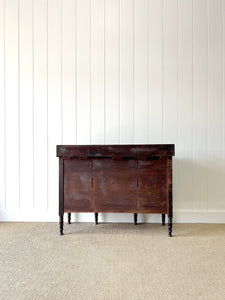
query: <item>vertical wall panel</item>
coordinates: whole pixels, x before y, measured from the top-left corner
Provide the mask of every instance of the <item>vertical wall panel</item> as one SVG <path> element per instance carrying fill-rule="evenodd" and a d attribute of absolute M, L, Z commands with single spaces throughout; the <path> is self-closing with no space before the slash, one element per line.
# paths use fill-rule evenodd
<path fill-rule="evenodd" d="M 104 0 L 92 0 L 91 3 L 91 144 L 104 144 L 104 102 L 105 98 L 104 75 L 104 22 L 105 22 L 104 15 Z"/>
<path fill-rule="evenodd" d="M 163 1 L 163 31 L 164 35 L 163 48 L 163 68 L 164 72 L 163 81 L 163 107 L 162 111 L 163 115 L 163 137 L 162 139 L 163 143 L 174 143 L 176 146 L 175 154 L 179 153 L 178 134 L 178 58 L 177 54 L 178 46 L 178 19 L 177 12 L 178 14 L 177 0 L 173 0 L 169 1 Z M 179 168 L 179 161 L 175 158 L 173 162 L 173 186 L 174 206 L 175 210 L 182 200 L 178 198 L 176 186 L 177 172 Z"/>
<path fill-rule="evenodd" d="M 76 67 L 75 63 L 76 47 L 75 41 L 76 35 L 76 20 L 75 16 L 76 12 L 76 2 L 73 0 L 63 0 L 62 3 L 62 103 L 63 137 L 63 144 L 76 144 Z"/>
<path fill-rule="evenodd" d="M 6 128 L 6 180 L 6 209 L 19 209 L 19 197 L 20 193 L 19 180 L 19 100 L 18 96 L 19 92 L 19 80 L 18 63 L 19 49 L 18 30 L 19 32 L 18 23 L 18 1 L 12 0 L 7 0 L 5 3 L 5 100 L 6 106 L 5 110 Z"/>
<path fill-rule="evenodd" d="M 221 162 L 222 158 L 222 143 L 221 136 L 222 114 L 222 97 L 223 93 L 222 86 L 223 71 L 222 60 L 222 35 L 221 0 L 209 0 L 208 3 L 208 111 L 207 118 L 208 122 L 207 131 L 207 155 L 209 172 L 208 173 L 208 209 L 210 210 L 214 209 L 219 211 L 224 205 L 223 191 L 224 187 L 224 178 L 222 175 L 222 166 Z"/>
<path fill-rule="evenodd" d="M 133 69 L 133 31 L 134 33 L 133 25 L 133 7 L 130 0 L 121 0 L 120 11 L 120 142 L 126 144 L 133 143 L 133 113 L 134 115 L 133 106 L 134 97 L 133 92 L 133 76 L 134 78 Z"/>
<path fill-rule="evenodd" d="M 48 116 L 48 109 L 47 86 L 48 82 L 47 73 L 47 59 L 48 55 L 47 46 L 47 30 L 48 26 L 47 21 L 47 0 L 34 0 L 34 34 L 33 38 L 34 42 L 34 55 L 33 59 L 34 69 L 34 88 L 33 92 L 34 96 L 34 208 L 38 210 L 43 210 L 47 209 L 47 200 L 48 180 L 47 176 L 48 172 L 48 164 L 47 160 L 48 156 L 48 122 L 47 124 Z"/>
<path fill-rule="evenodd" d="M 119 143 L 119 119 L 120 121 L 119 112 L 120 95 L 119 91 L 120 87 L 119 80 L 120 79 L 119 74 L 120 70 L 119 65 L 119 11 L 120 7 L 119 4 L 119 0 L 105 0 L 105 119 L 106 117 L 105 124 L 106 128 L 105 137 L 105 144 L 112 144 Z"/>
<path fill-rule="evenodd" d="M 5 55 L 4 51 L 5 45 L 4 46 L 5 32 L 4 33 L 5 29 L 4 27 L 5 23 L 4 13 L 5 9 L 4 4 L 4 0 L 0 0 L 0 138 L 1 142 L 0 153 L 0 210 L 5 208 L 5 96 L 4 98 L 5 94 L 4 88 L 5 90 L 5 86 L 4 81 L 5 83 L 4 74 L 5 66 L 4 55 Z"/>
<path fill-rule="evenodd" d="M 193 125 L 192 114 L 193 110 L 192 83 L 193 78 L 192 73 L 193 72 L 192 67 L 192 1 L 186 0 L 180 0 L 178 3 L 178 108 L 178 119 L 177 123 L 178 129 L 178 151 L 176 155 L 178 161 L 177 170 L 177 178 L 176 185 L 177 189 L 176 194 L 178 199 L 176 206 L 177 209 L 181 209 L 192 210 L 193 206 L 192 187 L 192 173 L 193 141 L 192 137 L 193 131 Z"/>
<path fill-rule="evenodd" d="M 19 109 L 20 117 L 20 157 L 20 209 L 26 208 L 27 209 L 33 207 L 33 5 L 32 0 L 20 0 L 19 13 L 19 27 L 20 25 L 19 38 L 20 49 L 19 56 L 19 72 L 20 84 L 19 93 L 20 105 Z"/>
<path fill-rule="evenodd" d="M 61 0 L 48 0 L 48 192 L 49 190 L 48 197 L 48 209 L 55 211 L 58 207 L 57 198 L 58 200 L 58 192 L 56 188 L 58 185 L 58 166 L 56 158 L 56 145 L 62 143 L 62 128 L 61 85 L 61 15 Z"/>
<path fill-rule="evenodd" d="M 207 136 L 206 138 L 207 130 L 207 72 L 208 68 L 207 64 L 208 46 L 208 40 L 207 36 L 208 32 L 207 27 L 207 8 L 206 1 L 193 1 L 193 130 L 193 202 L 193 210 L 203 210 L 207 208 Z"/>
<path fill-rule="evenodd" d="M 163 80 L 163 67 L 162 63 L 163 47 L 163 30 L 162 26 L 163 22 L 163 15 L 162 10 L 163 0 L 150 0 L 149 3 L 149 143 L 162 143 L 162 110 Z"/>
<path fill-rule="evenodd" d="M 163 31 L 164 33 L 164 63 L 164 76 L 163 80 L 164 84 L 163 88 L 163 143 L 177 143 L 177 100 L 178 102 L 177 86 L 178 82 L 177 81 L 177 36 L 177 0 L 172 0 L 170 1 L 164 1 L 163 9 L 164 21 L 163 19 L 164 25 Z"/>
<path fill-rule="evenodd" d="M 222 129 L 221 133 L 222 145 L 222 161 L 221 163 L 223 167 L 223 171 L 222 174 L 223 178 L 223 182 L 225 182 L 225 0 L 222 0 L 221 17 L 222 15 L 222 33 L 223 51 L 222 55 L 223 61 L 222 59 L 223 77 L 223 84 L 222 105 Z M 225 212 L 225 201 L 224 201 L 221 206 L 221 210 L 222 208 Z M 223 190 L 223 199 L 225 199 L 225 187 Z"/>
<path fill-rule="evenodd" d="M 77 0 L 77 57 L 76 59 L 77 63 L 77 144 L 90 144 L 90 0 Z"/>
<path fill-rule="evenodd" d="M 148 4 L 147 0 L 134 0 L 134 143 L 148 143 L 148 18 Z"/>

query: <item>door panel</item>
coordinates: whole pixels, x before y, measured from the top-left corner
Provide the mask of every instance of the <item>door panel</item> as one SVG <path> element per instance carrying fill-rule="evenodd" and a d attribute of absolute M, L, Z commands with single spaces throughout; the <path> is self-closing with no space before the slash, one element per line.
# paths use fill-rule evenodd
<path fill-rule="evenodd" d="M 101 211 L 110 212 L 130 212 L 137 209 L 137 180 L 136 173 L 134 168 L 126 169 L 115 168 L 113 169 L 105 169 L 93 171 L 93 182 L 94 196 L 95 210 L 101 212 Z"/>
<path fill-rule="evenodd" d="M 142 211 L 161 212 L 167 212 L 167 196 L 168 192 L 167 185 L 167 169 L 161 169 L 160 170 L 154 169 L 138 169 L 137 173 L 138 175 L 138 196 L 139 210 Z"/>
<path fill-rule="evenodd" d="M 69 160 L 64 160 L 64 205 L 65 211 L 69 211 L 86 212 L 93 210 L 92 205 L 92 160 L 86 160 L 73 159 Z"/>

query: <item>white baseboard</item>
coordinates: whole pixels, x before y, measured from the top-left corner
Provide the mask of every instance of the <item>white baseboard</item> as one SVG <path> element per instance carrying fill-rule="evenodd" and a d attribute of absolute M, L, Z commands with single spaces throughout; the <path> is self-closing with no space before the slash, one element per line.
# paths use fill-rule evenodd
<path fill-rule="evenodd" d="M 58 213 L 55 211 L 48 211 L 26 210 L 8 210 L 0 209 L 0 221 L 3 222 L 58 222 Z M 225 211 L 174 211 L 174 215 L 173 220 L 174 223 L 225 223 Z M 99 213 L 99 222 L 118 222 L 126 223 L 133 222 L 133 214 L 121 213 Z M 94 213 L 73 213 L 71 217 L 71 221 L 82 222 L 94 222 Z M 161 223 L 161 215 L 153 214 L 138 214 L 138 222 L 151 223 Z M 67 221 L 66 214 L 64 220 Z"/>
<path fill-rule="evenodd" d="M 225 223 L 225 211 L 175 211 L 174 214 L 174 223 Z"/>
<path fill-rule="evenodd" d="M 45 211 L 35 210 L 29 210 L 17 209 L 19 210 L 8 209 L 6 210 L 1 208 L 0 211 L 0 221 L 7 222 L 57 222 L 58 220 L 58 212 L 56 211 L 51 211 L 43 210 Z"/>

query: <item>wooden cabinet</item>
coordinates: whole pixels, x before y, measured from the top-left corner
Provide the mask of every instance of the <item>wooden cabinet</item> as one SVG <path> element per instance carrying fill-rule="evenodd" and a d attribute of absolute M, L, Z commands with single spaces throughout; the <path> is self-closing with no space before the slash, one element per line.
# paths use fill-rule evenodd
<path fill-rule="evenodd" d="M 64 212 L 68 212 L 68 220 L 70 224 L 71 212 L 91 212 L 95 213 L 95 220 L 98 224 L 98 212 L 110 212 L 133 213 L 135 224 L 137 224 L 137 213 L 157 213 L 162 214 L 162 223 L 165 224 L 165 214 L 168 214 L 168 228 L 169 236 L 172 236 L 172 156 L 174 156 L 174 145 L 168 144 L 161 145 L 93 145 L 89 146 L 83 145 L 69 146 L 57 145 L 57 155 L 59 158 L 59 205 L 60 227 L 60 233 L 63 234 L 63 218 Z"/>

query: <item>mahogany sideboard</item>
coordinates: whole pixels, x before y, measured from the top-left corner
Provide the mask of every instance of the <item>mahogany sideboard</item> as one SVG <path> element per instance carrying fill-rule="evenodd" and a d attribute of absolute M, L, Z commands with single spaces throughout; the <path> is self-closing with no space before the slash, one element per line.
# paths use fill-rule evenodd
<path fill-rule="evenodd" d="M 172 156 L 174 156 L 175 146 L 172 144 L 148 145 L 146 145 L 57 145 L 57 155 L 59 158 L 59 202 L 60 234 L 63 235 L 63 217 L 65 212 L 68 213 L 68 222 L 70 225 L 71 215 L 72 212 L 91 212 L 95 213 L 95 223 L 98 224 L 98 213 L 133 213 L 135 226 L 137 223 L 137 214 L 149 213 L 162 214 L 162 224 L 165 225 L 165 214 L 168 214 L 168 235 L 172 237 L 172 218 L 173 214 L 172 203 Z"/>

